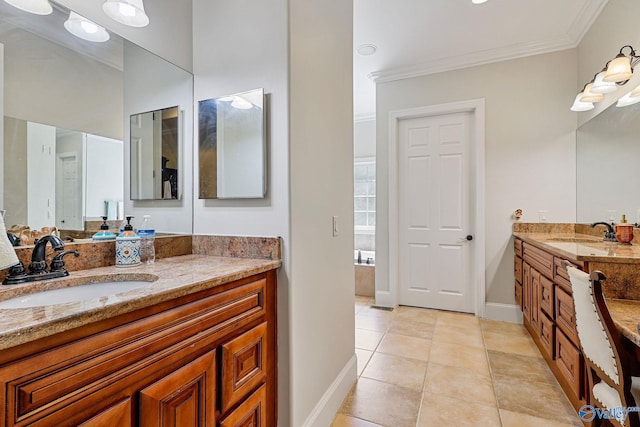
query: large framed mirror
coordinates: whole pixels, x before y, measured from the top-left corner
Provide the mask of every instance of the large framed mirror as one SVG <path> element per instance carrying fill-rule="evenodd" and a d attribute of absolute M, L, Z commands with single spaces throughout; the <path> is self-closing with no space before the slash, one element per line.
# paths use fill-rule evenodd
<path fill-rule="evenodd" d="M 141 219 L 143 214 L 152 213 L 157 231 L 177 233 L 192 233 L 191 200 L 162 200 L 158 202 L 132 202 L 129 193 L 129 116 L 136 112 L 157 110 L 169 106 L 178 106 L 185 123 L 193 118 L 193 75 L 109 31 L 108 41 L 93 42 L 78 38 L 66 30 L 64 24 L 70 16 L 69 10 L 52 1 L 53 13 L 45 16 L 29 14 L 0 1 L 0 51 L 4 82 L 4 106 L 2 208 L 6 210 L 6 225 L 23 224 L 35 229 L 55 225 L 59 228 L 87 232 L 104 215 L 117 219 L 125 212 Z M 174 169 L 182 168 L 184 147 L 178 146 Z M 62 187 L 69 172 L 74 177 L 68 187 Z M 193 134 L 185 131 L 181 144 Z M 47 135 L 46 140 L 28 135 Z M 180 212 L 180 221 L 175 220 L 175 212 Z M 28 140 L 41 141 L 31 146 Z"/>
<path fill-rule="evenodd" d="M 577 192 L 577 222 L 582 223 L 590 223 L 598 221 L 618 222 L 624 213 L 629 223 L 640 223 L 640 194 L 637 188 L 640 181 L 640 170 L 637 166 L 637 161 L 640 157 L 640 145 L 638 139 L 640 132 L 640 103 L 618 108 L 615 103 L 578 128 L 576 144 Z"/>
<path fill-rule="evenodd" d="M 199 143 L 198 147 L 199 169 L 199 199 L 226 199 L 263 198 L 266 194 L 266 151 L 264 93 L 263 88 L 199 102 Z"/>

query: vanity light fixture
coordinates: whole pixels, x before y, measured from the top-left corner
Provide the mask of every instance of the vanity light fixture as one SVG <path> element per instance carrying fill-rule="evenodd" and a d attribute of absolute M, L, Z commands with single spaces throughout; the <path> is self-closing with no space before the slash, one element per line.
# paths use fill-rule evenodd
<path fill-rule="evenodd" d="M 149 23 L 149 18 L 146 14 L 144 9 L 143 0 L 106 0 L 103 5 L 103 11 L 112 19 L 122 24 L 133 27 L 146 27 Z"/>
<path fill-rule="evenodd" d="M 571 111 L 579 112 L 580 111 L 586 111 L 590 110 L 594 108 L 594 106 L 592 102 L 584 102 L 580 100 L 582 93 L 579 93 L 576 97 L 574 102 L 571 108 L 570 107 Z"/>
<path fill-rule="evenodd" d="M 595 75 L 593 79 L 584 86 L 583 90 L 578 95 L 571 108 L 572 111 L 585 111 L 593 108 L 593 104 L 587 109 L 588 105 L 578 105 L 578 103 L 588 104 L 602 101 L 605 93 L 615 92 L 618 86 L 624 85 L 630 80 L 633 75 L 633 67 L 640 62 L 640 58 L 633 47 L 629 45 L 625 45 L 620 50 L 617 56 L 609 61 L 601 71 Z M 632 104 L 631 100 L 637 97 L 640 103 L 640 88 L 636 88 L 631 92 L 627 94 L 618 101 L 617 106 L 624 106 Z M 625 49 L 629 50 L 628 54 L 625 54 Z"/>
<path fill-rule="evenodd" d="M 624 107 L 635 104 L 639 102 L 640 102 L 640 96 L 633 97 L 631 92 L 629 92 L 619 99 L 616 104 L 616 107 Z"/>
<path fill-rule="evenodd" d="M 472 3 L 475 4 L 481 4 L 486 2 L 489 0 L 472 0 Z"/>
<path fill-rule="evenodd" d="M 110 39 L 109 33 L 102 27 L 76 13 L 71 10 L 69 17 L 64 24 L 65 29 L 75 36 L 88 41 L 95 42 L 104 42 Z"/>
<path fill-rule="evenodd" d="M 3 0 L 7 3 L 21 10 L 31 13 L 39 15 L 48 15 L 52 13 L 53 9 L 51 5 L 48 0 Z"/>
<path fill-rule="evenodd" d="M 239 96 L 235 96 L 232 102 L 231 101 L 231 106 L 232 106 L 237 109 L 251 109 L 253 106 L 253 104 L 245 99 Z"/>

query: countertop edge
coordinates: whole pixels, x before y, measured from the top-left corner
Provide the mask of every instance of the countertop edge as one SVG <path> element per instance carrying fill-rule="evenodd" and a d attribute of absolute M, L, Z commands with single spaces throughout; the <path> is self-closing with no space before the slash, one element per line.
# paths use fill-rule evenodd
<path fill-rule="evenodd" d="M 202 275 L 196 280 L 132 299 L 118 302 L 104 306 L 81 310 L 49 320 L 16 328 L 6 332 L 0 331 L 0 351 L 50 336 L 138 310 L 198 292 L 210 289 L 238 280 L 279 268 L 282 264 L 281 260 L 249 259 L 241 259 L 252 265 L 223 274 L 216 274 L 213 270 L 210 276 Z M 78 271 L 78 276 L 89 275 L 93 272 L 105 274 L 104 271 L 111 272 L 116 267 L 104 267 L 95 269 Z M 200 259 L 223 260 L 231 258 L 211 256 L 197 255 Z M 9 310 L 4 309 L 0 312 L 10 316 L 12 312 L 22 311 L 27 309 Z M 122 272 L 117 270 L 111 275 Z M 173 258 L 167 258 L 168 262 Z M 186 255 L 191 258 L 195 256 Z"/>

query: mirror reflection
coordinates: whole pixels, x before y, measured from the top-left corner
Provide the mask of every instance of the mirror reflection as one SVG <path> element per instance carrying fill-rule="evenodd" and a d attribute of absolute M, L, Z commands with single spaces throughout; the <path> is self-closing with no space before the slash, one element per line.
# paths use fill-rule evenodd
<path fill-rule="evenodd" d="M 8 208 L 5 217 L 6 223 L 12 225 L 28 225 L 32 230 L 54 225 L 60 230 L 83 230 L 85 219 L 107 216 L 109 220 L 123 220 L 123 141 L 9 117 L 4 117 L 5 185 L 13 190 L 6 192 L 4 202 Z"/>
<path fill-rule="evenodd" d="M 614 104 L 587 122 L 577 130 L 577 222 L 588 223 L 598 221 L 619 222 L 621 215 L 625 214 L 629 223 L 640 222 L 640 194 L 637 190 L 640 174 L 637 165 L 637 160 L 640 156 L 640 145 L 637 140 L 640 133 L 640 103 L 624 107 L 618 107 Z"/>
<path fill-rule="evenodd" d="M 199 199 L 234 198 L 263 198 L 266 193 L 265 167 L 264 94 L 263 88 L 251 91 L 199 102 Z"/>
<path fill-rule="evenodd" d="M 53 14 L 41 16 L 24 12 L 0 1 L 0 78 L 4 77 L 4 115 L 5 119 L 3 174 L 1 208 L 6 210 L 5 224 L 24 223 L 33 229 L 56 226 L 61 229 L 90 230 L 102 215 L 119 217 L 122 212 L 122 203 L 126 212 L 142 218 L 129 196 L 128 169 L 124 167 L 128 153 L 129 114 L 175 105 L 186 112 L 185 120 L 191 120 L 192 96 L 192 76 L 183 70 L 112 33 L 107 41 L 97 43 L 78 38 L 66 30 L 64 24 L 71 12 L 52 1 Z M 82 141 L 83 149 L 71 150 L 76 153 L 76 164 L 70 157 L 60 164 L 77 180 L 64 191 L 56 181 L 61 174 L 54 161 L 41 168 L 39 177 L 30 177 L 28 166 L 33 149 L 14 144 L 14 140 L 27 141 L 27 128 L 33 134 L 45 130 L 50 139 Z M 190 202 L 176 200 L 185 221 L 165 221 L 159 211 L 155 213 L 158 231 L 191 233 Z M 51 151 L 52 158 L 64 153 L 60 151 L 64 146 L 60 141 L 60 150 L 41 142 L 40 150 Z M 167 154 L 167 169 L 178 168 L 171 163 L 178 154 Z M 170 191 L 171 196 L 180 197 L 181 182 L 177 181 L 177 188 Z M 163 77 L 179 74 L 182 80 L 178 82 Z M 151 99 L 149 94 L 162 94 L 163 100 Z M 152 202 L 135 202 L 146 203 L 142 208 L 148 213 Z M 117 195 L 111 189 L 120 188 Z M 100 156 L 101 162 L 92 161 Z"/>
<path fill-rule="evenodd" d="M 178 199 L 178 178 L 180 127 L 181 118 L 178 106 L 132 115 L 130 124 L 131 200 Z"/>

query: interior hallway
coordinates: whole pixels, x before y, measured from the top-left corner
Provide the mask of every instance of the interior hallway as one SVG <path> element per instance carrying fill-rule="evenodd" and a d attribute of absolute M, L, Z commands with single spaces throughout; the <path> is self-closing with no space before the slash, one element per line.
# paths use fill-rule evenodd
<path fill-rule="evenodd" d="M 451 426 L 559 427 L 583 425 L 563 393 L 523 325 L 480 319 L 472 315 L 407 307 L 400 307 L 390 312 L 372 308 L 372 298 L 356 297 L 355 307 L 356 319 L 356 353 L 358 361 L 358 380 L 340 408 L 331 427 L 404 427 Z"/>

